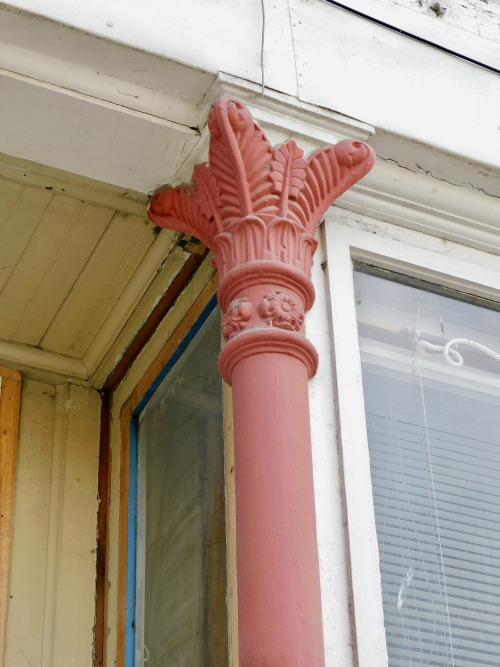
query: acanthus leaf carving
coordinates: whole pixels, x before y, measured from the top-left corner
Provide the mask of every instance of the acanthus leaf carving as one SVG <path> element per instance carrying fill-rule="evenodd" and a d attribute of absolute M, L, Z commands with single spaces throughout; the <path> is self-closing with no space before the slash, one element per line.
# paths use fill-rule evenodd
<path fill-rule="evenodd" d="M 152 222 L 159 226 L 194 235 L 210 248 L 212 236 L 210 221 L 201 211 L 197 201 L 190 187 L 185 185 L 175 188 L 167 187 L 160 190 L 153 195 L 148 212 L 148 216 Z"/>
<path fill-rule="evenodd" d="M 212 108 L 209 115 L 208 124 L 211 136 L 209 152 L 209 162 L 221 192 L 222 208 L 222 216 L 224 220 L 243 218 L 253 214 L 265 212 L 274 205 L 277 198 L 273 193 L 272 181 L 268 179 L 268 169 L 274 153 L 271 145 L 262 131 L 254 122 L 247 108 L 238 101 L 223 97 Z"/>
<path fill-rule="evenodd" d="M 309 275 L 315 245 L 313 235 L 316 227 L 330 204 L 370 170 L 375 160 L 374 152 L 368 145 L 358 141 L 341 141 L 338 145 L 318 150 L 307 159 L 292 139 L 275 151 L 244 105 L 228 97 L 222 97 L 214 104 L 209 115 L 208 125 L 211 135 L 208 164 L 196 166 L 193 173 L 194 187 L 164 188 L 154 195 L 148 214 L 151 220 L 160 226 L 173 228 L 196 236 L 215 252 L 215 263 L 223 277 L 226 272 L 241 264 L 256 260 L 268 260 L 291 264 Z"/>
<path fill-rule="evenodd" d="M 297 218 L 307 231 L 313 233 L 329 205 L 337 198 L 365 175 L 373 166 L 375 159 L 375 155 L 370 147 L 364 142 L 344 140 L 335 145 L 315 151 L 307 160 L 306 175 L 304 181 L 304 187 L 300 192 L 296 201 L 290 204 L 291 211 Z"/>
<path fill-rule="evenodd" d="M 219 212 L 221 205 L 221 199 L 220 192 L 209 165 L 205 163 L 194 167 L 193 173 L 194 191 L 195 198 L 199 206 L 200 212 L 206 219 L 214 221 L 217 232 L 223 232 L 223 222 Z"/>
<path fill-rule="evenodd" d="M 288 213 L 288 207 L 289 199 L 296 200 L 300 191 L 304 186 L 304 181 L 306 174 L 307 161 L 303 156 L 303 150 L 298 147 L 294 140 L 290 140 L 279 147 L 275 154 L 275 158 L 272 163 L 270 176 L 274 184 L 274 191 L 280 195 L 279 210 L 280 216 L 285 217 Z"/>

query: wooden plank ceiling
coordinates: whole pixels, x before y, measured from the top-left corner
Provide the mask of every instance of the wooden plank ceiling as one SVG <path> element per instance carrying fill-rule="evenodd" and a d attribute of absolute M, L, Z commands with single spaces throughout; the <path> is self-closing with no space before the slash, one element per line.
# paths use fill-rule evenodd
<path fill-rule="evenodd" d="M 97 370 L 119 338 L 121 347 L 125 347 L 170 282 L 190 257 L 177 243 L 177 236 L 166 230 L 159 232 L 146 218 L 147 197 L 16 159 L 0 156 L 0 338 L 3 360 L 12 366 L 24 349 L 33 348 L 44 364 L 43 353 L 52 353 L 61 359 L 60 369 L 64 373 L 64 360 L 76 359 L 81 360 L 89 378 Z M 146 295 L 150 303 L 139 307 L 140 313 L 134 320 L 134 313 Z M 119 358 L 125 349 L 115 349 L 110 357 Z M 104 377 L 111 367 L 104 372 L 100 369 L 99 376 Z"/>

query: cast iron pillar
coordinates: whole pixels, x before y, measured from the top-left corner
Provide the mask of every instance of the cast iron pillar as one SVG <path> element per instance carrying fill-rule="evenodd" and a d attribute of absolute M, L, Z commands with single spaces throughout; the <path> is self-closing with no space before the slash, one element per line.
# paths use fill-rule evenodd
<path fill-rule="evenodd" d="M 223 313 L 222 331 L 227 342 L 219 357 L 219 373 L 233 387 L 239 649 L 241 667 L 321 667 L 324 663 L 321 602 L 317 548 L 308 397 L 308 380 L 317 370 L 317 352 L 304 335 L 304 316 L 315 300 L 310 271 L 316 246 L 314 231 L 331 203 L 369 171 L 376 160 L 371 147 L 359 141 L 345 141 L 317 151 L 307 158 L 293 140 L 274 149 L 242 103 L 223 96 L 212 106 L 208 121 L 210 134 L 209 163 L 194 167 L 193 187 L 163 188 L 154 195 L 148 214 L 154 224 L 195 235 L 214 252 L 214 262 L 219 274 L 218 302 Z"/>

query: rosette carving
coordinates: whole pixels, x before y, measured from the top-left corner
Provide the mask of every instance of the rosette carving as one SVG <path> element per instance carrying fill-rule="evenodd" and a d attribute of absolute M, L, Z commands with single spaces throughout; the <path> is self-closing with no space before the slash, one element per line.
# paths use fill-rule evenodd
<path fill-rule="evenodd" d="M 245 298 L 241 298 L 230 303 L 229 307 L 222 320 L 222 333 L 226 341 L 230 339 L 241 331 L 246 328 L 253 312 L 253 307 L 251 302 Z"/>
<path fill-rule="evenodd" d="M 193 174 L 193 187 L 163 188 L 153 196 L 147 216 L 156 224 L 194 235 L 214 251 L 216 264 L 221 278 L 232 268 L 253 260 L 272 260 L 286 263 L 309 274 L 316 243 L 313 235 L 320 220 L 333 201 L 366 174 L 374 164 L 375 157 L 372 148 L 360 141 L 346 141 L 317 151 L 307 158 L 293 140 L 281 145 L 277 150 L 273 148 L 244 105 L 234 99 L 223 97 L 215 102 L 209 114 L 208 125 L 211 136 L 208 163 L 195 167 Z"/>
<path fill-rule="evenodd" d="M 269 294 L 265 295 L 258 305 L 257 309 L 259 314 L 266 322 L 272 326 L 290 331 L 299 331 L 304 321 L 304 312 L 300 305 L 289 295 L 285 292 L 277 291 Z"/>

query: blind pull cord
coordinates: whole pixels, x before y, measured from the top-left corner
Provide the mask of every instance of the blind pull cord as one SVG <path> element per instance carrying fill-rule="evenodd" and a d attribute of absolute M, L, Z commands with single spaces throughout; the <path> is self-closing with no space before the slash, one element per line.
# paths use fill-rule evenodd
<path fill-rule="evenodd" d="M 426 407 L 423 383 L 418 361 L 417 353 L 419 343 L 427 343 L 418 338 L 417 332 L 417 341 L 413 358 L 414 364 L 414 376 L 417 381 L 420 398 L 421 414 L 421 430 L 423 420 L 423 431 L 426 454 L 428 465 L 432 507 L 434 513 L 437 542 L 440 563 L 442 575 L 444 599 L 446 611 L 446 617 L 448 628 L 448 637 L 450 645 L 451 659 L 451 666 L 455 667 L 453 643 L 449 610 L 448 594 L 443 552 L 439 519 L 437 507 L 437 502 L 433 469 Z M 415 329 L 417 328 L 420 312 L 420 305 L 418 305 L 415 321 Z M 445 348 L 449 344 L 442 346 L 434 346 Z"/>

